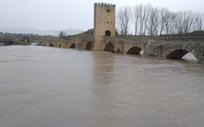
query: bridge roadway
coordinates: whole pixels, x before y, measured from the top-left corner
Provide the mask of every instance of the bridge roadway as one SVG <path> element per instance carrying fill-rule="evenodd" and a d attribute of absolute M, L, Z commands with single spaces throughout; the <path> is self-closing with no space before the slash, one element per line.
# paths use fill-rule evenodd
<path fill-rule="evenodd" d="M 103 40 L 103 47 L 104 51 L 111 51 L 109 52 L 128 54 L 141 55 L 141 52 L 143 52 L 143 55 L 153 56 L 155 57 L 173 59 L 180 59 L 186 54 L 190 52 L 197 58 L 199 63 L 204 63 L 204 37 L 150 37 L 144 36 L 146 37 L 138 36 L 118 36 L 114 37 L 104 37 Z M 56 47 L 67 48 L 75 48 L 81 50 L 92 50 L 94 46 L 94 40 L 93 36 L 72 36 L 74 37 L 69 37 L 65 39 L 61 39 L 54 42 L 50 41 L 48 41 L 41 44 L 44 46 Z"/>

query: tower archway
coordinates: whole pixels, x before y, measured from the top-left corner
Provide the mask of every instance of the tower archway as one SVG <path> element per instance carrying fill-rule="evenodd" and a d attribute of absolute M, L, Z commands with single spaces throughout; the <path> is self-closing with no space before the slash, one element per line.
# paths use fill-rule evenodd
<path fill-rule="evenodd" d="M 104 49 L 104 51 L 113 52 L 114 52 L 114 50 L 115 46 L 110 42 L 108 43 L 107 43 Z"/>

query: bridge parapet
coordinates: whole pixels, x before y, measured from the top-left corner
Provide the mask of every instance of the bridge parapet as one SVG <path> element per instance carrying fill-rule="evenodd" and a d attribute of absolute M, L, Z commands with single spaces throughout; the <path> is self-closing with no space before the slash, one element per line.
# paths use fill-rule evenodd
<path fill-rule="evenodd" d="M 203 40 L 204 42 L 204 37 L 200 36 L 194 37 L 188 36 L 190 37 L 184 37 L 186 36 L 180 37 L 175 37 L 161 36 L 163 37 L 157 36 L 117 36 L 114 38 L 121 40 L 148 40 L 146 39 L 151 40 L 149 39 L 158 40 Z M 103 38 L 113 38 L 115 37 L 106 36 Z"/>

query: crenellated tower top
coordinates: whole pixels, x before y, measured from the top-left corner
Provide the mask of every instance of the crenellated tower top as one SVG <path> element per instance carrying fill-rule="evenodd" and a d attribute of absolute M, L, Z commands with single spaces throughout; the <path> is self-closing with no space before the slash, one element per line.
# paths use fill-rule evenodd
<path fill-rule="evenodd" d="M 94 5 L 96 6 L 100 6 L 111 7 L 115 7 L 115 4 L 103 3 L 95 3 Z"/>

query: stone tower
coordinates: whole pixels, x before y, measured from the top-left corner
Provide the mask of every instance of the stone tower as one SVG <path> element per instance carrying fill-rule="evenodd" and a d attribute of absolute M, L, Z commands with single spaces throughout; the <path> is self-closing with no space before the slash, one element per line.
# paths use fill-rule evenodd
<path fill-rule="evenodd" d="M 97 51 L 102 51 L 104 50 L 104 46 L 103 37 L 106 36 L 110 36 L 115 37 L 116 30 L 115 27 L 115 5 L 102 3 L 95 3 L 94 6 L 94 41 L 95 39 L 94 46 L 94 50 Z"/>

